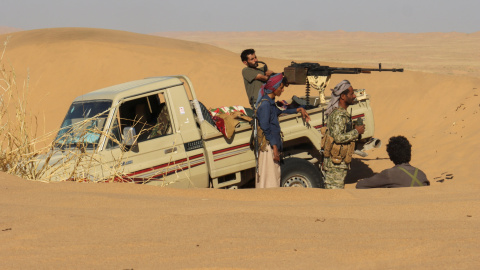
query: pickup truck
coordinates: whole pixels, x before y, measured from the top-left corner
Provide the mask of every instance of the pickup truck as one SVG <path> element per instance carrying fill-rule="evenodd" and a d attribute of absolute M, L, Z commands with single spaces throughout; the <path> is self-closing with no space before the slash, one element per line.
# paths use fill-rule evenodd
<path fill-rule="evenodd" d="M 255 180 L 255 155 L 250 146 L 252 128 L 249 122 L 241 122 L 235 129 L 234 134 L 229 140 L 217 129 L 208 110 L 197 99 L 194 88 L 189 78 L 184 75 L 163 77 L 154 77 L 125 83 L 97 90 L 77 97 L 70 107 L 49 153 L 42 157 L 42 162 L 37 166 L 41 172 L 41 179 L 48 181 L 120 181 L 181 188 L 235 188 L 245 186 Z M 322 151 L 320 145 L 322 136 L 319 129 L 324 125 L 324 110 L 326 105 L 316 105 L 307 110 L 312 120 L 305 124 L 300 114 L 279 116 L 279 120 L 284 138 L 284 159 L 281 168 L 282 177 L 281 186 L 322 187 L 323 175 L 321 171 Z M 364 144 L 372 142 L 374 127 L 373 116 L 368 95 L 360 90 L 357 94 L 358 104 L 351 106 L 353 119 L 363 118 L 366 130 L 358 144 L 359 150 Z"/>

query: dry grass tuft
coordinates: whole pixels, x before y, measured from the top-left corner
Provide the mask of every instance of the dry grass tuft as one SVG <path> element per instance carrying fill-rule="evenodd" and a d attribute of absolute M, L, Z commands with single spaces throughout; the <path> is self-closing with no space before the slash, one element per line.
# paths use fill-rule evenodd
<path fill-rule="evenodd" d="M 21 86 L 17 85 L 15 70 L 9 65 L 7 65 L 4 58 L 8 41 L 8 37 L 4 44 L 0 60 L 0 70 L 1 74 L 0 79 L 0 164 L 0 170 L 26 178 L 31 178 L 32 174 L 32 168 L 28 162 L 39 153 L 35 148 L 35 144 L 34 139 L 37 126 L 37 119 L 34 117 L 28 117 L 27 111 L 26 96 L 28 93 L 28 80 Z"/>

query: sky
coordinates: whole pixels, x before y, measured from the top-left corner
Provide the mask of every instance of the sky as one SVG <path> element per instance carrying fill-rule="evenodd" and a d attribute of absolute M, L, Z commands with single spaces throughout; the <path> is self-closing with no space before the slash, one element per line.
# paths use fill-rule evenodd
<path fill-rule="evenodd" d="M 146 34 L 158 32 L 183 31 L 330 31 L 342 30 L 347 31 L 422 33 L 420 32 L 456 32 L 471 33 L 480 31 L 480 0 L 343 0 L 246 0 L 240 1 L 232 0 L 71 0 L 2 0 L 0 4 L 0 26 L 19 28 L 25 30 L 60 27 L 85 27 L 121 30 Z"/>

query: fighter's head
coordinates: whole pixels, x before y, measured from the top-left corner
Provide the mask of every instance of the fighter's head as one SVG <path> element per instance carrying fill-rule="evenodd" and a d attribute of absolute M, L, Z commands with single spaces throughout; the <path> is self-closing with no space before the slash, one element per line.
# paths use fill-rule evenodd
<path fill-rule="evenodd" d="M 340 100 L 341 100 L 348 106 L 353 105 L 355 101 L 356 96 L 353 88 L 348 80 L 344 80 L 338 84 L 335 88 L 336 89 L 333 90 L 338 89 L 337 91 L 341 91 L 340 96 Z"/>
<path fill-rule="evenodd" d="M 255 51 L 254 49 L 245 49 L 241 54 L 241 59 L 243 63 L 249 67 L 254 68 L 258 67 L 258 60 L 256 56 Z"/>
<path fill-rule="evenodd" d="M 386 147 L 390 160 L 396 165 L 410 162 L 411 158 L 411 147 L 412 147 L 408 140 L 403 136 L 394 136 L 389 139 L 389 142 Z"/>

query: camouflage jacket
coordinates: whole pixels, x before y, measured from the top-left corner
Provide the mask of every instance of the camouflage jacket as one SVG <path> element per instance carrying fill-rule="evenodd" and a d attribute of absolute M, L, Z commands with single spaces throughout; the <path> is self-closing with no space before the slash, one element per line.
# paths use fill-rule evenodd
<path fill-rule="evenodd" d="M 163 106 L 157 118 L 157 122 L 153 128 L 152 129 L 148 137 L 148 139 L 154 138 L 172 133 L 171 128 L 169 115 L 168 110 L 165 105 Z"/>
<path fill-rule="evenodd" d="M 328 131 L 329 135 L 333 137 L 336 144 L 340 144 L 349 143 L 355 140 L 360 136 L 357 130 L 353 128 L 350 114 L 343 108 L 339 107 L 332 111 L 328 117 L 327 122 Z M 334 167 L 348 169 L 348 165 L 343 162 L 337 165 L 332 162 L 330 158 L 325 158 L 324 163 L 325 168 L 332 168 Z"/>

